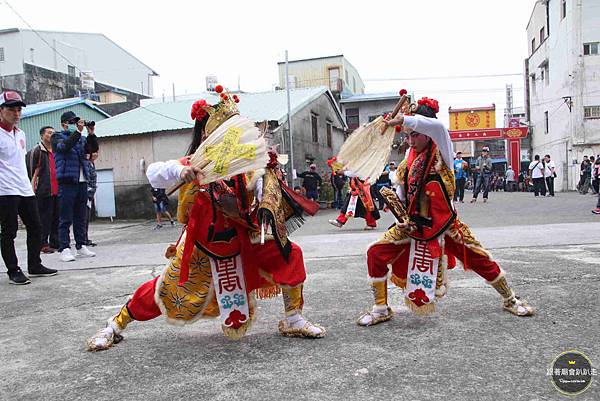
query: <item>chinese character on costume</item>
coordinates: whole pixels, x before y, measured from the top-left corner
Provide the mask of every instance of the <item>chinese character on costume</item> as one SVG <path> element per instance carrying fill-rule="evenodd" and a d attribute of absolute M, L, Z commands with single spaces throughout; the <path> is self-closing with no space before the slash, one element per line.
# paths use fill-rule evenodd
<path fill-rule="evenodd" d="M 388 127 L 401 127 L 407 137 L 409 149 L 392 180 L 398 185 L 397 192 L 383 188 L 382 193 L 387 204 L 398 220 L 380 239 L 368 248 L 367 255 L 368 273 L 374 297 L 374 305 L 371 310 L 360 316 L 357 323 L 362 326 L 369 326 L 390 320 L 394 313 L 388 305 L 387 294 L 388 277 L 397 286 L 405 290 L 405 302 L 412 311 L 418 314 L 434 313 L 436 299 L 444 296 L 448 287 L 447 269 L 455 267 L 457 257 L 466 269 L 472 270 L 483 278 L 503 297 L 503 308 L 518 316 L 529 316 L 535 312 L 528 303 L 516 296 L 508 284 L 503 272 L 488 252 L 476 239 L 467 225 L 458 219 L 451 200 L 455 190 L 452 144 L 447 130 L 435 116 L 439 109 L 437 100 L 424 98 L 416 104 L 409 104 L 408 97 L 402 96 L 400 116 L 383 119 L 376 123 L 383 127 L 384 135 L 390 135 Z"/>
<path fill-rule="evenodd" d="M 234 165 L 244 159 L 258 159 L 260 151 L 255 147 L 239 144 L 243 129 L 234 124 L 242 119 L 237 110 L 238 97 L 224 92 L 219 84 L 215 91 L 220 94 L 219 104 L 212 106 L 202 99 L 193 104 L 191 115 L 195 121 L 193 141 L 186 157 L 179 160 L 152 163 L 146 171 L 151 185 L 157 188 L 173 187 L 183 178 L 185 183 L 179 190 L 178 219 L 185 227 L 182 235 L 176 245 L 169 247 L 166 254 L 169 261 L 159 276 L 141 285 L 115 316 L 109 319 L 107 326 L 88 340 L 88 349 L 92 351 L 107 349 L 122 339 L 122 331 L 133 321 L 147 321 L 163 315 L 170 324 L 184 325 L 202 318 L 220 318 L 223 334 L 232 339 L 240 339 L 249 328 L 255 315 L 255 298 L 268 298 L 283 294 L 285 318 L 279 322 L 279 331 L 286 336 L 320 338 L 326 334 L 325 329 L 303 318 L 303 283 L 306 277 L 302 250 L 288 239 L 289 232 L 303 223 L 303 213 L 314 214 L 320 205 L 297 194 L 282 181 L 276 152 L 271 151 L 268 155 L 264 145 L 262 168 L 255 168 L 244 174 L 230 175 Z M 220 172 L 222 179 L 212 181 L 209 170 L 211 164 L 205 160 L 200 167 L 193 160 L 200 153 L 203 149 L 203 159 L 213 160 L 211 172 Z M 216 144 L 206 145 L 223 133 L 223 138 Z M 244 119 L 252 128 L 258 130 L 250 120 Z"/>

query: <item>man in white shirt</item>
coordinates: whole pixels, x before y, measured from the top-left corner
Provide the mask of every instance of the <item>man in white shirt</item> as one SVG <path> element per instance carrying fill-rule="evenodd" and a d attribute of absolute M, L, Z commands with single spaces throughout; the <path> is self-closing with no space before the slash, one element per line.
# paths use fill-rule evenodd
<path fill-rule="evenodd" d="M 555 197 L 554 189 L 555 167 L 555 163 L 551 159 L 550 155 L 548 154 L 544 156 L 545 165 L 545 169 L 544 173 L 545 181 L 548 191 L 548 196 Z"/>
<path fill-rule="evenodd" d="M 18 228 L 18 215 L 27 229 L 28 271 L 30 276 L 51 276 L 56 274 L 57 270 L 49 269 L 42 265 L 40 255 L 42 235 L 39 213 L 35 196 L 28 176 L 25 159 L 26 149 L 25 133 L 16 126 L 20 119 L 22 107 L 26 106 L 17 92 L 8 91 L 0 94 L 0 225 L 1 229 L 0 238 L 2 258 L 8 271 L 9 280 L 11 284 L 25 285 L 31 282 L 19 267 L 14 244 Z"/>
<path fill-rule="evenodd" d="M 534 191 L 535 198 L 541 194 L 545 197 L 546 190 L 545 186 L 544 175 L 545 165 L 540 159 L 540 155 L 534 155 L 534 161 L 530 162 L 529 169 L 530 175 L 533 181 Z"/>

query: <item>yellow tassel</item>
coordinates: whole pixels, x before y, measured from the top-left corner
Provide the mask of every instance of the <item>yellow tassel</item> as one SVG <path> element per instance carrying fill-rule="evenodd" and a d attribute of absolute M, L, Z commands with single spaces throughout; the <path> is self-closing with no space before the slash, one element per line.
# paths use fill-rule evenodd
<path fill-rule="evenodd" d="M 404 300 L 405 303 L 413 313 L 414 313 L 421 316 L 433 314 L 435 311 L 435 303 L 429 303 L 419 307 L 410 300 L 409 298 L 405 297 Z"/>
<path fill-rule="evenodd" d="M 274 285 L 269 287 L 260 288 L 256 290 L 256 295 L 258 299 L 265 299 L 277 297 L 281 292 L 281 290 L 279 286 L 278 285 Z"/>

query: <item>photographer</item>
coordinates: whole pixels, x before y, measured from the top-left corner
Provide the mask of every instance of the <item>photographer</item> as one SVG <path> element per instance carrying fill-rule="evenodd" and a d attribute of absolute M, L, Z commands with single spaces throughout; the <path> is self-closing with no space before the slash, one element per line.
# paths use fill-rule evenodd
<path fill-rule="evenodd" d="M 481 152 L 481 156 L 477 158 L 475 168 L 478 175 L 476 183 L 474 188 L 473 197 L 471 203 L 476 202 L 479 192 L 483 190 L 483 202 L 486 203 L 488 198 L 488 193 L 490 182 L 492 175 L 492 162 L 489 156 L 489 147 L 483 147 Z"/>
<path fill-rule="evenodd" d="M 86 154 L 98 152 L 98 143 L 94 131 L 94 124 L 88 123 L 76 116 L 75 112 L 67 111 L 61 115 L 62 131 L 54 134 L 51 139 L 52 146 L 55 156 L 55 160 L 59 190 L 58 196 L 60 213 L 59 220 L 59 249 L 61 261 L 66 262 L 76 260 L 70 249 L 70 238 L 69 231 L 72 224 L 78 257 L 92 257 L 96 255 L 86 247 L 86 222 L 88 191 L 88 182 L 90 178 L 89 161 Z M 82 136 L 84 125 L 87 130 L 87 137 Z"/>

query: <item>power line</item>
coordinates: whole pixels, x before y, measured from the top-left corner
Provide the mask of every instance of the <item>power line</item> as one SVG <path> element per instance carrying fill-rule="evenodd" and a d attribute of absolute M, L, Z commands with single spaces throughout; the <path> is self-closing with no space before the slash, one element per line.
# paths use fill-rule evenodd
<path fill-rule="evenodd" d="M 12 10 L 14 14 L 26 24 L 30 29 L 32 31 L 51 49 L 57 54 L 61 57 L 80 72 L 82 71 L 76 64 L 72 62 L 65 56 L 57 50 L 39 33 L 7 2 L 9 1 L 5 1 L 5 4 Z"/>

